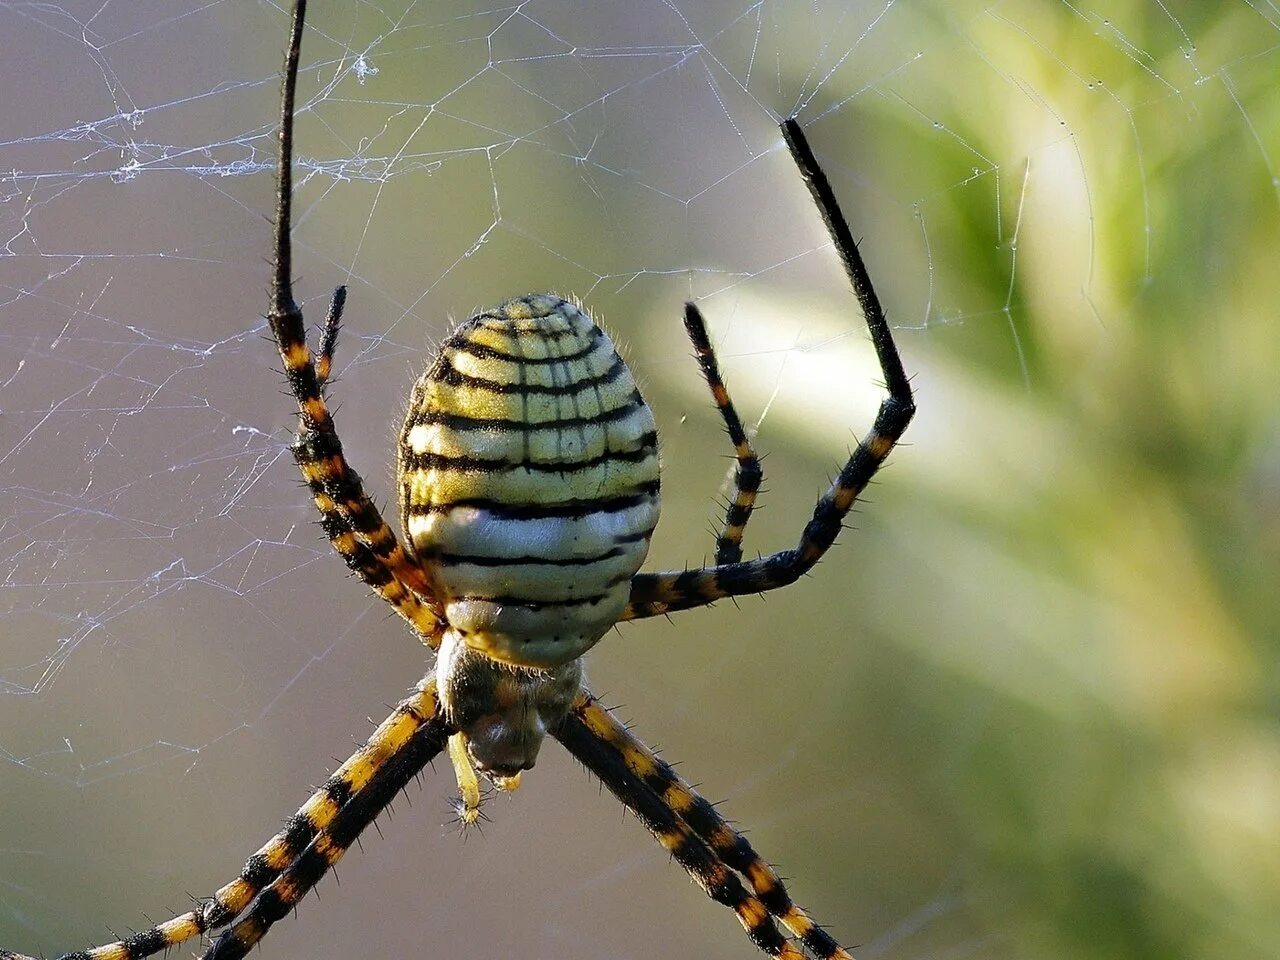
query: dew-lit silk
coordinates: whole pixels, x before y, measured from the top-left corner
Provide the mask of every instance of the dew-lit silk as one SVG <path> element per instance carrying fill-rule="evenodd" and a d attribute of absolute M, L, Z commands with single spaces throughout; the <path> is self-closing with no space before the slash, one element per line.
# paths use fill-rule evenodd
<path fill-rule="evenodd" d="M 609 338 L 575 305 L 552 295 L 532 295 L 507 301 L 464 322 L 444 341 L 436 358 L 414 388 L 399 445 L 401 523 L 444 605 L 447 622 L 466 645 L 504 662 L 533 667 L 557 666 L 582 654 L 616 622 L 627 602 L 630 579 L 644 560 L 659 513 L 659 469 L 654 417 Z"/>

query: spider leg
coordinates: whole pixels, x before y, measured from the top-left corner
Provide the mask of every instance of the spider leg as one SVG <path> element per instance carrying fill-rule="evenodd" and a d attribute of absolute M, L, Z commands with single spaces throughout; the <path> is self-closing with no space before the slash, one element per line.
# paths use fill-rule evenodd
<path fill-rule="evenodd" d="M 300 420 L 297 437 L 291 449 L 321 513 L 324 529 L 344 561 L 426 638 L 433 638 L 438 629 L 438 617 L 418 599 L 432 594 L 421 569 L 403 547 L 364 490 L 360 476 L 348 465 L 322 390 L 328 376 L 346 294 L 343 287 L 335 291 L 321 345 L 318 369 L 307 343 L 302 312 L 292 295 L 291 209 L 293 124 L 296 87 L 306 0 L 297 0 L 285 66 L 277 167 L 278 179 L 275 227 L 275 260 L 267 318 L 283 361 L 285 375 L 299 408 Z M 369 555 L 353 563 L 354 540 L 368 548 Z"/>
<path fill-rule="evenodd" d="M 316 359 L 317 376 L 322 389 L 327 385 L 331 377 L 333 356 L 336 350 L 341 320 L 347 294 L 346 285 L 339 285 L 332 295 Z"/>
<path fill-rule="evenodd" d="M 736 463 L 733 494 L 727 507 L 725 522 L 716 542 L 715 561 L 717 565 L 734 564 L 742 559 L 741 541 L 763 479 L 760 460 L 749 439 L 723 381 L 701 312 L 692 301 L 685 304 L 685 328 L 695 351 L 695 356 L 716 404 L 735 452 Z"/>
<path fill-rule="evenodd" d="M 323 490 L 309 483 L 316 504 L 321 513 L 321 528 L 344 563 L 381 597 L 389 603 L 418 632 L 425 643 L 434 649 L 439 646 L 441 634 L 439 617 L 404 585 L 367 545 L 360 541 L 338 509 L 332 498 Z"/>
<path fill-rule="evenodd" d="M 400 775 L 405 754 L 413 743 L 444 737 L 445 722 L 439 717 L 435 681 L 430 675 L 377 727 L 366 743 L 344 762 L 295 814 L 287 820 L 284 828 L 248 859 L 239 876 L 192 910 L 114 943 L 63 955 L 59 960 L 140 960 L 230 923 L 258 898 L 263 890 L 304 857 L 322 836 L 331 836 L 357 814 L 345 812 L 358 801 L 365 810 L 369 791 Z M 22 956 L 0 950 L 0 960 L 30 960 Z"/>
<path fill-rule="evenodd" d="M 202 960 L 237 960 L 244 957 L 266 934 L 274 923 L 287 915 L 333 866 L 406 785 L 444 749 L 453 729 L 439 712 L 424 718 L 411 734 L 334 816 L 324 829 L 316 834 L 301 852 L 256 897 L 243 915 L 224 931 L 204 955 Z"/>
<path fill-rule="evenodd" d="M 770 590 L 792 583 L 815 565 L 835 540 L 849 510 L 895 446 L 915 413 L 912 391 L 886 319 L 857 246 L 830 185 L 818 163 L 797 120 L 789 118 L 781 122 L 782 135 L 821 214 L 859 302 L 878 358 L 888 394 L 881 404 L 871 431 L 863 437 L 825 494 L 818 501 L 796 547 L 754 560 L 680 572 L 638 574 L 633 578 L 630 600 L 621 620 L 637 619 L 705 605 L 726 597 Z"/>
<path fill-rule="evenodd" d="M 850 954 L 793 902 L 780 877 L 756 852 L 745 836 L 731 826 L 716 809 L 649 747 L 635 736 L 595 698 L 588 694 L 575 704 L 575 713 L 593 737 L 609 746 L 621 759 L 631 773 L 676 814 L 681 817 L 726 865 L 742 874 L 756 896 L 774 916 L 816 956 L 825 960 L 851 960 Z"/>
<path fill-rule="evenodd" d="M 694 828 L 684 812 L 648 778 L 635 773 L 623 741 L 615 738 L 617 732 L 626 730 L 603 709 L 589 692 L 583 689 L 566 719 L 553 731 L 553 735 L 609 789 L 635 815 L 710 898 L 734 910 L 752 943 L 765 954 L 790 960 L 803 960 L 804 953 L 780 933 L 772 918 L 770 908 L 753 892 L 746 890 L 740 877 L 726 864 L 715 847 Z M 848 957 L 840 952 L 826 956 Z"/>

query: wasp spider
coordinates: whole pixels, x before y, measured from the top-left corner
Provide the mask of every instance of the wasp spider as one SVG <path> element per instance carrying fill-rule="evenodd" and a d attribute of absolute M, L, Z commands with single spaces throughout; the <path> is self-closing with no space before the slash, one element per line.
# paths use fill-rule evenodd
<path fill-rule="evenodd" d="M 313 887 L 405 784 L 441 751 L 448 751 L 458 778 L 462 820 L 478 816 L 480 772 L 501 789 L 513 789 L 549 734 L 565 746 L 631 810 L 711 898 L 733 909 L 754 945 L 773 957 L 849 958 L 849 954 L 791 900 L 780 878 L 715 808 L 633 735 L 582 684 L 581 656 L 613 625 L 782 587 L 809 570 L 835 540 L 845 514 L 897 442 L 914 413 L 911 390 L 880 305 L 837 201 L 796 120 L 783 120 L 781 132 L 830 232 L 867 322 L 888 391 L 870 430 L 819 501 L 795 548 L 743 562 L 740 543 L 761 482 L 761 467 L 721 379 L 699 309 L 688 303 L 684 323 L 736 453 L 736 481 L 712 567 L 675 573 L 639 573 L 659 514 L 659 472 L 654 418 L 614 346 L 584 310 L 554 295 L 523 295 L 470 318 L 451 334 L 415 387 L 399 442 L 398 495 L 407 548 L 398 541 L 346 460 L 324 396 L 346 292 L 336 290 L 316 356 L 310 352 L 291 286 L 291 171 L 294 98 L 305 3 L 297 0 L 285 68 L 279 148 L 274 274 L 268 319 L 301 414 L 293 451 L 332 544 L 348 566 L 401 615 L 436 654 L 436 667 L 272 839 L 248 860 L 239 876 L 189 912 L 113 944 L 66 955 L 67 960 L 136 960 L 220 929 L 206 958 L 241 958 Z"/>

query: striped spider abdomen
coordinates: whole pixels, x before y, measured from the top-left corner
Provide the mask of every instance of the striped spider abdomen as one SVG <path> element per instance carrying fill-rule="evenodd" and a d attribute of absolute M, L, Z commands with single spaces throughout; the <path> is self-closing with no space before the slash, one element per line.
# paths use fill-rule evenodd
<path fill-rule="evenodd" d="M 506 665 L 544 670 L 569 663 L 590 648 L 619 618 L 628 600 L 630 580 L 643 563 L 659 513 L 659 467 L 654 417 L 609 337 L 577 306 L 553 295 L 527 295 L 479 313 L 460 325 L 443 343 L 435 359 L 414 387 L 399 444 L 399 493 L 403 528 L 443 608 L 448 631 L 470 649 Z"/>

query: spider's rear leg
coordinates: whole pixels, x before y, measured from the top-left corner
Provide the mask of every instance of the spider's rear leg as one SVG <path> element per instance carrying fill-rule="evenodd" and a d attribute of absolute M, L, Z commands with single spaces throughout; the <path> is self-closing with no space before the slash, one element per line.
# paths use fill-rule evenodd
<path fill-rule="evenodd" d="M 753 944 L 766 954 L 786 960 L 804 960 L 804 953 L 780 933 L 771 915 L 771 909 L 755 892 L 746 890 L 740 878 L 719 854 L 715 845 L 694 828 L 669 792 L 659 792 L 648 778 L 639 776 L 631 767 L 632 759 L 615 732 L 626 730 L 584 689 L 567 717 L 552 734 L 610 790 L 634 814 L 712 900 L 732 908 Z M 850 960 L 839 948 L 822 956 Z M 652 757 L 652 753 L 643 747 L 643 755 Z"/>
<path fill-rule="evenodd" d="M 717 360 L 700 310 L 692 301 L 685 304 L 685 328 L 695 351 L 695 356 L 722 418 L 735 453 L 734 491 L 728 502 L 724 524 L 716 543 L 715 564 L 721 565 L 739 562 L 742 556 L 741 541 L 756 500 L 763 478 L 761 463 L 744 428 L 721 376 Z"/>
<path fill-rule="evenodd" d="M 758 854 L 743 834 L 732 827 L 718 812 L 712 803 L 704 798 L 649 747 L 635 736 L 597 700 L 589 696 L 575 705 L 575 712 L 595 737 L 613 749 L 631 773 L 687 823 L 697 836 L 707 843 L 726 865 L 741 873 L 770 914 L 775 917 L 815 955 L 823 960 L 851 960 L 850 954 L 793 902 L 781 878 Z"/>
<path fill-rule="evenodd" d="M 274 923 L 287 915 L 333 866 L 404 787 L 443 749 L 453 729 L 436 708 L 433 681 L 428 684 L 434 709 L 335 815 L 323 831 L 317 833 L 304 850 L 261 891 L 240 918 L 223 932 L 204 956 L 202 960 L 240 960 L 264 937 Z"/>
<path fill-rule="evenodd" d="M 326 848 L 330 841 L 320 839 L 342 829 L 358 812 L 346 812 L 348 807 L 389 779 L 397 777 L 407 748 L 424 737 L 423 728 L 430 726 L 429 737 L 437 737 L 436 727 L 444 730 L 444 721 L 438 717 L 435 681 L 429 677 L 378 726 L 365 744 L 334 772 L 295 814 L 288 818 L 284 828 L 248 859 L 239 876 L 188 912 L 137 933 L 125 940 L 61 956 L 60 960 L 140 960 L 227 925 L 250 906 L 261 893 L 319 843 Z M 30 960 L 24 957 L 0 950 L 0 960 Z"/>

